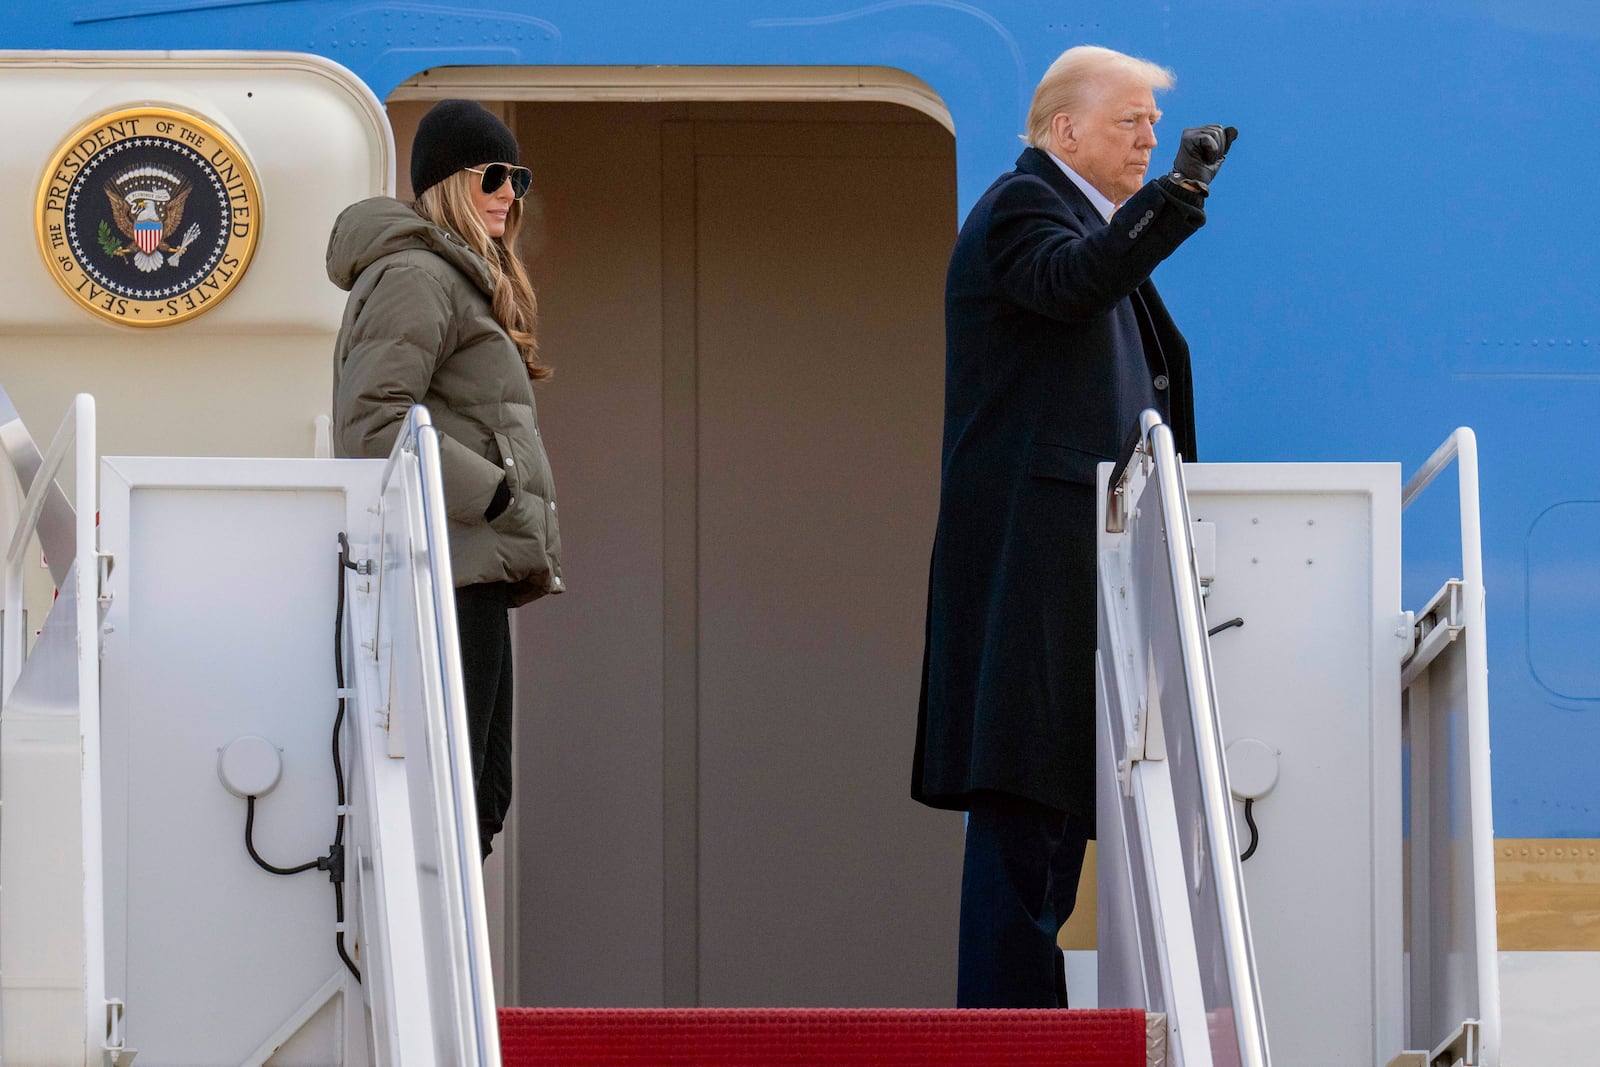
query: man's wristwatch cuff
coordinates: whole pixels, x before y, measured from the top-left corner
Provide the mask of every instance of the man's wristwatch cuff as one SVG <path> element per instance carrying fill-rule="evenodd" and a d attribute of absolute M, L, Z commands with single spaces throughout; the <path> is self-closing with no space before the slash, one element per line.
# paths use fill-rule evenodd
<path fill-rule="evenodd" d="M 1204 196 L 1209 196 L 1209 185 L 1196 179 L 1188 178 L 1176 170 L 1167 175 L 1169 181 L 1188 192 Z"/>

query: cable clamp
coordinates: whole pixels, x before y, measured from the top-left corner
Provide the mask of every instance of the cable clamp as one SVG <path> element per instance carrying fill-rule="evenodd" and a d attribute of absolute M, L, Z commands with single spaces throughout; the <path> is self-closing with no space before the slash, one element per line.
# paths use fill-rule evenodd
<path fill-rule="evenodd" d="M 335 921 L 333 928 L 336 933 L 343 933 L 347 931 L 346 923 L 343 921 Z"/>
<path fill-rule="evenodd" d="M 348 815 L 351 809 L 348 804 L 337 804 L 335 810 L 336 817 L 342 817 Z"/>
<path fill-rule="evenodd" d="M 336 697 L 340 699 L 348 699 L 352 698 L 356 695 L 356 691 L 355 687 L 346 686 L 336 688 Z"/>

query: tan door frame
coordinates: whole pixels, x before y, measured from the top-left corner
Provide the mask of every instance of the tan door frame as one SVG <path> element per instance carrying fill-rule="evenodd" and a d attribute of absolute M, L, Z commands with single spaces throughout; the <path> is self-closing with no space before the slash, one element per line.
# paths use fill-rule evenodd
<path fill-rule="evenodd" d="M 867 66 L 467 66 L 432 68 L 404 81 L 389 95 L 389 102 L 434 100 L 454 97 L 508 102 L 887 102 L 925 113 L 954 134 L 953 117 L 936 92 L 922 80 L 895 68 Z"/>

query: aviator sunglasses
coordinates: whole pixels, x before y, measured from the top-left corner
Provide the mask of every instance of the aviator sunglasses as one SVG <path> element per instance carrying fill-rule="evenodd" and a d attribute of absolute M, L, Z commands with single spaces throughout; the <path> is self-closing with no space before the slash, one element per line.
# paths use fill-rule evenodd
<path fill-rule="evenodd" d="M 481 187 L 484 194 L 489 195 L 499 190 L 509 176 L 511 182 L 514 199 L 519 200 L 523 198 L 531 186 L 532 173 L 529 168 L 499 162 L 487 164 L 481 168 L 462 168 L 470 172 L 481 175 Z"/>

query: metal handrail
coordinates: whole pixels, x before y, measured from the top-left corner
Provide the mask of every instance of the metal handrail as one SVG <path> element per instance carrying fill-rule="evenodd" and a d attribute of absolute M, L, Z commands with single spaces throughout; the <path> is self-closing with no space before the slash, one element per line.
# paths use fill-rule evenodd
<path fill-rule="evenodd" d="M 473 780 L 465 698 L 449 552 L 447 517 L 442 485 L 433 474 L 441 469 L 438 436 L 425 405 L 411 406 L 379 479 L 379 507 L 383 509 L 391 479 L 403 455 L 412 454 L 417 460 L 424 541 L 427 553 L 436 644 L 441 654 L 445 753 L 449 768 L 453 858 L 465 921 L 463 952 L 457 962 L 468 985 L 466 992 L 474 1031 L 474 1049 L 462 1051 L 474 1055 L 473 1067 L 498 1067 L 498 1022 L 493 1011 L 481 1009 L 493 1003 L 493 983 L 484 917 L 477 914 L 483 896 L 480 857 L 465 846 L 476 837 L 476 825 L 469 824 L 462 801 L 463 789 L 470 790 Z M 376 611 L 381 627 L 384 566 L 380 562 Z"/>
<path fill-rule="evenodd" d="M 1467 668 L 1467 723 L 1470 811 L 1476 835 L 1472 842 L 1474 899 L 1476 903 L 1489 902 L 1490 906 L 1474 909 L 1480 1002 L 1480 1044 L 1491 1055 L 1498 1055 L 1500 1040 L 1498 957 L 1498 936 L 1494 907 L 1495 896 L 1488 707 L 1486 608 L 1482 548 L 1478 451 L 1474 430 L 1458 426 L 1402 487 L 1401 510 L 1410 506 L 1454 461 L 1457 465 L 1461 547 L 1463 630 Z"/>
<path fill-rule="evenodd" d="M 60 424 L 52 441 L 42 458 L 41 464 L 26 495 L 20 516 L 7 550 L 6 558 L 8 563 L 19 557 L 27 541 L 32 535 L 40 519 L 58 473 L 68 452 L 76 441 L 76 428 L 78 420 L 78 404 L 75 400 Z"/>
<path fill-rule="evenodd" d="M 60 524 L 66 519 L 77 519 L 55 479 L 75 444 L 78 476 L 83 480 L 87 463 L 87 479 L 79 484 L 93 485 L 94 439 L 94 407 L 92 397 L 80 393 L 66 411 L 47 450 L 35 464 L 36 449 L 24 428 L 18 433 L 21 421 L 8 398 L 0 391 L 0 417 L 8 431 L 5 452 L 26 495 L 5 553 L 5 592 L 4 661 L 5 667 L 0 699 L 8 696 L 21 670 L 24 639 L 21 617 L 23 593 L 22 557 L 28 543 L 47 516 Z M 75 523 L 72 551 L 60 551 L 61 546 L 52 544 L 45 557 L 51 564 L 52 581 L 64 587 L 79 544 L 93 544 L 93 526 L 91 521 L 86 541 L 80 523 Z M 93 571 L 80 571 L 81 582 Z M 87 430 L 87 448 L 83 440 Z"/>
<path fill-rule="evenodd" d="M 64 584 L 72 560 L 74 517 L 74 508 L 52 478 L 52 487 L 40 513 L 36 529 L 54 584 L 59 588 Z M 0 446 L 13 471 L 22 494 L 27 495 L 39 477 L 43 461 L 34 440 L 22 422 L 20 415 L 4 389 L 0 387 Z"/>
<path fill-rule="evenodd" d="M 1254 959 L 1247 920 L 1243 884 L 1233 834 L 1233 817 L 1215 698 L 1209 670 L 1201 594 L 1195 573 L 1188 504 L 1172 433 L 1155 412 L 1147 409 L 1141 416 L 1139 449 L 1148 453 L 1154 466 L 1153 476 L 1166 518 L 1166 550 L 1172 580 L 1186 688 L 1193 715 L 1197 765 L 1207 824 L 1213 835 L 1211 843 L 1212 873 L 1223 918 L 1224 945 L 1240 1063 L 1245 1067 L 1265 1067 L 1269 1061 L 1264 1021 L 1260 1015 Z M 1219 831 L 1224 841 L 1214 839 Z"/>

